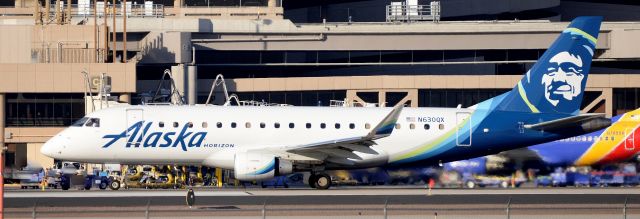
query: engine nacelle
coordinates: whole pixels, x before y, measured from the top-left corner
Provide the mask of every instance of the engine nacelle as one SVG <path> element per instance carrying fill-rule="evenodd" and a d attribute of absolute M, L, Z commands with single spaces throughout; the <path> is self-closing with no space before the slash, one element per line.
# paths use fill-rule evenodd
<path fill-rule="evenodd" d="M 289 174 L 293 172 L 293 165 L 291 161 L 281 159 L 272 155 L 252 152 L 239 152 L 235 154 L 234 167 L 235 178 L 243 181 L 266 180 L 279 176 Z"/>

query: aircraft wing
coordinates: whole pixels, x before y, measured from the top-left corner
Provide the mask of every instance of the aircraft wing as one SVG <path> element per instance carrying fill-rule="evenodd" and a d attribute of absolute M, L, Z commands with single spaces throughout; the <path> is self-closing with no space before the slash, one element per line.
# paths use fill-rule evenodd
<path fill-rule="evenodd" d="M 605 119 L 605 114 L 601 113 L 588 113 L 564 118 L 548 121 L 535 124 L 524 124 L 524 128 L 543 131 L 551 131 L 551 132 L 568 128 L 572 128 L 586 124 L 589 122 L 600 119 Z"/>
<path fill-rule="evenodd" d="M 385 116 L 383 120 L 376 125 L 367 135 L 319 142 L 303 145 L 292 146 L 284 147 L 286 152 L 314 157 L 329 162 L 347 165 L 353 164 L 353 161 L 348 159 L 363 159 L 354 153 L 354 151 L 369 154 L 376 154 L 378 153 L 369 147 L 376 144 L 374 140 L 389 136 L 392 132 L 403 108 L 401 103 L 394 107 L 390 113 Z"/>

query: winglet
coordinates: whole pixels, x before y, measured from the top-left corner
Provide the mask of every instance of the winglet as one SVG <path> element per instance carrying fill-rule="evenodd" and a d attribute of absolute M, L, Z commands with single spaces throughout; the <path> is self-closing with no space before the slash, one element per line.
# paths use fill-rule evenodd
<path fill-rule="evenodd" d="M 377 139 L 389 136 L 392 132 L 403 108 L 405 106 L 401 103 L 398 103 L 392 110 L 379 124 L 375 126 L 373 130 L 371 130 L 367 136 L 367 138 L 372 139 Z"/>

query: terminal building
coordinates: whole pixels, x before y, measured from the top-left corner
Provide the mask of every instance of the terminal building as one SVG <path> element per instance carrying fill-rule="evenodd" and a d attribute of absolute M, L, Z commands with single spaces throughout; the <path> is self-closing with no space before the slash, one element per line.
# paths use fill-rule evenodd
<path fill-rule="evenodd" d="M 330 106 L 333 100 L 345 101 L 347 105 L 391 106 L 401 102 L 413 107 L 468 107 L 510 89 L 574 17 L 582 15 L 602 15 L 606 18 L 602 26 L 582 108 L 584 112 L 599 112 L 612 116 L 638 108 L 640 104 L 640 43 L 640 5 L 626 1 L 611 1 L 604 3 L 587 0 L 506 1 L 502 0 L 458 0 L 435 2 L 416 0 L 335 0 L 313 1 L 269 0 L 107 0 L 13 0 L 0 2 L 0 106 L 0 132 L 4 134 L 0 141 L 6 148 L 5 167 L 50 166 L 55 162 L 38 152 L 42 144 L 74 121 L 84 116 L 90 108 L 86 96 L 97 93 L 108 82 L 110 101 L 144 105 L 155 98 L 159 86 L 167 87 L 165 71 L 170 71 L 177 91 L 184 97 L 184 104 L 202 104 L 206 102 L 214 80 L 220 74 L 224 76 L 228 91 L 240 99 L 301 106 Z M 220 89 L 215 89 L 214 103 L 219 104 L 226 100 Z"/>

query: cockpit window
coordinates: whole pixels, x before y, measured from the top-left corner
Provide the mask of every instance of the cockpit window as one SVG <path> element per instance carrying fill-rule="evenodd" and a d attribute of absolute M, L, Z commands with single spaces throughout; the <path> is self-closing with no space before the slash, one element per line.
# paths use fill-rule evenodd
<path fill-rule="evenodd" d="M 85 123 L 89 118 L 88 117 L 84 117 L 80 119 L 73 123 L 71 126 L 78 127 L 80 127 L 84 125 Z"/>
<path fill-rule="evenodd" d="M 100 127 L 100 119 L 98 118 L 90 118 L 85 125 L 85 127 Z"/>

